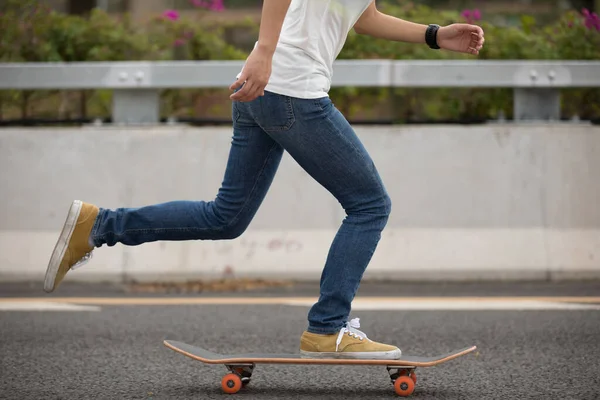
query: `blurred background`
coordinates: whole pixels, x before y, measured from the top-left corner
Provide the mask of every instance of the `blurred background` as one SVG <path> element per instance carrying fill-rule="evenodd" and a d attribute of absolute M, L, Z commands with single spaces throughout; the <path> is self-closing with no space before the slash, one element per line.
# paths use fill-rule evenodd
<path fill-rule="evenodd" d="M 42 284 L 48 261 L 74 198 L 106 208 L 135 207 L 177 200 L 212 200 L 221 184 L 232 137 L 230 85 L 258 36 L 260 0 L 0 0 L 0 399 L 91 398 L 182 399 L 219 398 L 223 368 L 210 368 L 163 348 L 163 339 L 176 339 L 221 353 L 296 352 L 308 310 L 319 296 L 319 280 L 328 249 L 345 214 L 339 203 L 285 154 L 270 191 L 246 232 L 237 240 L 168 242 L 98 248 L 87 266 L 69 273 L 57 292 L 45 294 Z M 440 367 L 420 370 L 415 399 L 600 399 L 600 389 L 600 93 L 600 0 L 377 0 L 381 11 L 422 24 L 469 22 L 485 27 L 486 44 L 478 58 L 433 50 L 423 45 L 386 42 L 351 33 L 335 67 L 331 96 L 368 149 L 392 199 L 392 213 L 351 309 L 370 339 L 399 345 L 404 354 L 431 356 L 477 344 L 478 351 Z M 247 390 L 251 399 L 389 399 L 394 393 L 384 369 L 259 366 Z"/>
<path fill-rule="evenodd" d="M 75 62 L 161 60 L 244 60 L 256 39 L 262 1 L 243 0 L 2 0 L 0 62 Z M 596 13 L 600 7 L 598 0 L 423 0 L 412 1 L 378 0 L 378 6 L 387 13 L 422 23 L 471 22 L 481 24 L 486 32 L 486 46 L 478 59 L 483 60 L 600 60 L 600 35 Z M 345 86 L 332 88 L 331 95 L 339 109 L 354 123 L 400 123 L 481 122 L 501 116 L 511 119 L 514 113 L 511 88 L 378 88 Z M 0 124 L 8 125 L 39 122 L 52 123 L 88 122 L 95 119 L 109 120 L 111 116 L 111 90 L 0 90 Z M 161 118 L 175 117 L 193 123 L 229 123 L 230 111 L 226 88 L 176 88 L 161 91 Z M 466 56 L 443 52 L 431 52 L 426 47 L 375 40 L 352 33 L 339 59 L 378 59 L 419 60 L 472 59 Z M 562 93 L 560 113 L 562 119 L 577 118 L 596 121 L 600 118 L 600 96 L 598 88 L 566 88 Z"/>
<path fill-rule="evenodd" d="M 599 276 L 600 185 L 595 172 L 600 171 L 600 144 L 597 124 L 600 120 L 600 21 L 597 1 L 477 0 L 378 1 L 377 5 L 382 11 L 414 22 L 448 24 L 461 21 L 480 24 L 486 32 L 486 44 L 479 57 L 432 50 L 426 46 L 378 40 L 351 32 L 337 63 L 330 97 L 354 126 L 372 154 L 396 206 L 367 277 L 403 277 L 409 270 L 413 279 L 578 278 Z M 247 0 L 1 0 L 0 103 L 1 144 L 0 245 L 5 279 L 41 279 L 67 204 L 77 197 L 107 207 L 135 206 L 179 199 L 213 199 L 221 181 L 231 134 L 231 105 L 228 88 L 258 37 L 261 1 Z M 229 243 L 158 243 L 100 251 L 95 266 L 75 275 L 74 279 L 148 280 L 275 276 L 317 280 L 330 242 L 345 214 L 336 201 L 286 156 L 268 198 L 243 238 Z M 22 250 L 27 242 L 35 242 L 39 252 Z"/>

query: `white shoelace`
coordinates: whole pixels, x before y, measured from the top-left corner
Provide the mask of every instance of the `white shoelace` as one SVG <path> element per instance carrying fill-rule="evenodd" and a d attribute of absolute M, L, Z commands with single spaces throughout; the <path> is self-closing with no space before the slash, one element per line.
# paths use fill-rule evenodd
<path fill-rule="evenodd" d="M 348 322 L 347 322 L 345 326 L 341 329 L 338 335 L 336 342 L 336 353 L 338 350 L 339 345 L 341 342 L 343 337 L 346 333 L 351 336 L 358 338 L 360 340 L 368 339 L 367 335 L 363 332 L 356 328 L 360 328 L 360 318 L 355 318 Z"/>
<path fill-rule="evenodd" d="M 92 257 L 92 252 L 88 252 L 90 253 L 87 253 L 76 263 L 71 267 L 71 270 L 75 270 L 81 267 L 89 262 Z"/>

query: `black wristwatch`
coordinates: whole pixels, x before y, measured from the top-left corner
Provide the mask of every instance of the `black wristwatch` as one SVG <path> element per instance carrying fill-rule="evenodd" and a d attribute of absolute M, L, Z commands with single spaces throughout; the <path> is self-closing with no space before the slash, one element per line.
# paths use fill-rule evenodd
<path fill-rule="evenodd" d="M 440 27 L 439 25 L 435 24 L 429 24 L 426 31 L 425 38 L 426 43 L 430 48 L 435 49 L 440 49 L 440 48 L 437 43 L 437 33 Z"/>

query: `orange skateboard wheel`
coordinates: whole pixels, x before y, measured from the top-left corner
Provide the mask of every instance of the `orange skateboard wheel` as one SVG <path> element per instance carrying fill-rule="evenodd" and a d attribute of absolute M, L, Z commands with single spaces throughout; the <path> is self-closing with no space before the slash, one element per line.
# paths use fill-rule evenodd
<path fill-rule="evenodd" d="M 400 372 L 400 376 L 406 376 L 410 376 L 415 384 L 417 383 L 417 376 L 415 372 L 414 371 L 409 375 L 409 372 L 406 370 L 404 370 Z"/>
<path fill-rule="evenodd" d="M 413 393 L 415 386 L 414 380 L 407 376 L 401 376 L 394 382 L 394 386 L 396 394 L 403 397 L 408 397 Z"/>
<path fill-rule="evenodd" d="M 223 391 L 228 394 L 234 394 L 238 392 L 242 387 L 242 382 L 240 376 L 234 373 L 229 373 L 222 378 L 221 385 Z"/>

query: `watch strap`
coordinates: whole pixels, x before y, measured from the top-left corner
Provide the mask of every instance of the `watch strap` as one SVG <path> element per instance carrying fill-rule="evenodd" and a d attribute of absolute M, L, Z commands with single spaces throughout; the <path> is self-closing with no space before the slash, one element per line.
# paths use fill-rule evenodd
<path fill-rule="evenodd" d="M 429 24 L 426 31 L 425 38 L 426 43 L 430 48 L 435 49 L 440 49 L 439 45 L 437 43 L 437 33 L 440 27 L 439 25 L 435 24 Z"/>

